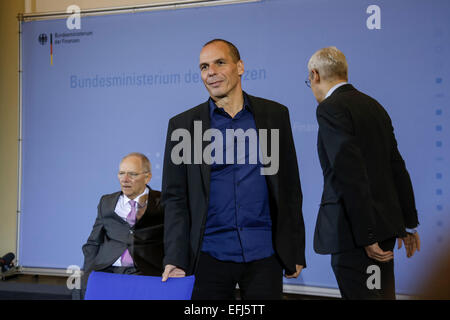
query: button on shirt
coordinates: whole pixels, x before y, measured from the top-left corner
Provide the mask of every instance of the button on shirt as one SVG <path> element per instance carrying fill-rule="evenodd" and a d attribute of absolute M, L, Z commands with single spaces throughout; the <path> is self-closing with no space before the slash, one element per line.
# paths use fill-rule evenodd
<path fill-rule="evenodd" d="M 128 202 L 132 199 L 130 199 L 125 195 L 122 193 L 120 196 L 115 208 L 115 213 L 120 217 L 126 222 L 126 219 L 131 210 L 131 204 Z M 137 203 L 136 204 L 139 208 L 139 198 L 143 196 L 149 194 L 149 189 L 146 187 L 144 192 L 134 199 Z M 121 257 L 117 258 L 119 259 L 111 266 L 119 267 L 122 266 L 121 261 Z"/>
<path fill-rule="evenodd" d="M 211 166 L 209 206 L 202 246 L 202 251 L 221 261 L 248 262 L 268 257 L 274 254 L 272 242 L 272 223 L 270 215 L 267 184 L 264 176 L 260 174 L 261 164 L 257 156 L 259 147 L 256 126 L 247 96 L 244 93 L 244 108 L 233 118 L 222 109 L 217 107 L 213 100 L 209 99 L 211 128 L 221 130 L 223 141 L 223 159 L 222 163 L 216 159 Z M 230 136 L 232 140 L 227 140 L 226 129 L 238 129 L 254 131 L 256 150 L 249 147 L 250 138 L 240 139 L 234 135 Z M 245 147 L 245 152 L 238 152 L 240 147 Z M 229 156 L 227 162 L 227 155 L 230 151 L 234 158 Z M 212 156 L 216 156 L 213 151 Z"/>

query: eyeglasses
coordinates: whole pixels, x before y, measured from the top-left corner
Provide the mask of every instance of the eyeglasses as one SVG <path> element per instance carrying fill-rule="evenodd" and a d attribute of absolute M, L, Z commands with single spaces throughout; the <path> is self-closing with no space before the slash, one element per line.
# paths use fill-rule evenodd
<path fill-rule="evenodd" d="M 309 88 L 311 88 L 311 80 L 309 79 L 309 75 L 308 77 L 305 81 L 306 86 Z"/>
<path fill-rule="evenodd" d="M 118 172 L 118 176 L 119 178 L 123 178 L 127 175 L 132 179 L 136 179 L 139 175 L 148 173 L 148 171 L 140 173 L 132 172 L 128 172 L 120 171 Z"/>

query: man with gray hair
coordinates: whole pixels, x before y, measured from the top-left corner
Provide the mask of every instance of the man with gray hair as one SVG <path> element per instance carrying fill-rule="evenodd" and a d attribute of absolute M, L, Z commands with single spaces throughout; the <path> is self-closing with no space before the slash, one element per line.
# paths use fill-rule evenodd
<path fill-rule="evenodd" d="M 324 187 L 314 235 L 314 250 L 320 254 L 332 254 L 331 263 L 342 297 L 346 299 L 395 299 L 394 258 L 393 250 L 397 237 L 399 249 L 404 242 L 407 256 L 411 257 L 420 247 L 419 235 L 415 229 L 418 225 L 418 219 L 411 180 L 397 146 L 390 117 L 385 110 L 377 101 L 355 89 L 348 81 L 348 67 L 345 55 L 334 46 L 318 50 L 310 59 L 308 65 L 309 74 L 306 83 L 319 103 L 316 114 L 319 126 L 318 141 L 318 153 L 324 177 Z"/>
<path fill-rule="evenodd" d="M 163 248 L 163 211 L 160 205 L 161 192 L 150 189 L 148 185 L 152 176 L 150 162 L 144 154 L 134 152 L 127 155 L 121 160 L 118 175 L 121 191 L 102 196 L 98 208 L 98 214 L 90 235 L 86 243 L 83 247 L 84 258 L 84 266 L 83 289 L 85 289 L 90 271 L 97 271 L 128 274 L 137 274 L 159 276 L 162 272 Z"/>

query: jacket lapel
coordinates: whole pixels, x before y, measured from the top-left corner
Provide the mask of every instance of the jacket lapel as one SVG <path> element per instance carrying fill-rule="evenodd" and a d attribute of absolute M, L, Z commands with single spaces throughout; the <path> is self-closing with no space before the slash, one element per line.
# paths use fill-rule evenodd
<path fill-rule="evenodd" d="M 208 141 L 203 141 L 203 133 L 211 127 L 209 111 L 209 103 L 208 101 L 199 106 L 198 113 L 194 117 L 194 121 L 201 121 L 202 128 L 201 133 L 201 139 L 202 143 L 201 152 L 201 161 L 200 168 L 202 180 L 203 189 L 207 198 L 209 197 L 210 185 L 210 174 L 211 166 L 203 162 L 203 151 L 209 143 Z M 195 150 L 193 144 L 192 148 L 193 152 L 192 157 L 192 162 L 194 159 L 194 154 Z M 191 132 L 194 132 L 194 123 L 192 123 Z"/>
<path fill-rule="evenodd" d="M 145 212 L 142 217 L 138 220 L 136 222 L 134 226 L 134 229 L 142 224 L 144 225 L 147 224 L 149 225 L 151 223 L 146 223 L 147 220 L 152 221 L 153 216 L 157 213 L 157 209 L 155 196 L 153 195 L 153 191 L 148 185 L 146 186 L 149 190 L 147 202 L 147 206 Z"/>
<path fill-rule="evenodd" d="M 154 196 L 152 194 L 152 190 L 147 184 L 148 190 L 149 188 L 148 200 L 146 212 L 145 214 L 153 212 L 156 212 L 157 208 L 156 207 L 156 200 Z"/>
<path fill-rule="evenodd" d="M 270 136 L 271 132 L 270 129 L 277 129 L 282 130 L 282 128 L 274 128 L 273 119 L 268 115 L 264 101 L 258 100 L 254 97 L 247 94 L 250 102 L 250 109 L 254 117 L 256 127 L 258 131 L 258 142 L 260 137 L 259 130 L 262 129 L 267 129 L 267 154 L 272 156 L 271 149 L 271 140 Z M 278 190 L 278 174 L 273 175 L 266 175 L 266 180 L 269 186 L 269 190 L 278 202 L 278 196 L 277 198 Z M 260 150 L 259 145 L 257 150 Z M 280 138 L 282 136 L 280 131 Z M 261 157 L 261 150 L 259 154 Z"/>
<path fill-rule="evenodd" d="M 123 223 L 126 223 L 120 216 L 115 213 L 115 209 L 120 196 L 123 193 L 120 191 L 113 194 L 109 197 L 105 203 L 106 209 L 107 209 L 106 212 L 110 213 L 115 219 Z"/>

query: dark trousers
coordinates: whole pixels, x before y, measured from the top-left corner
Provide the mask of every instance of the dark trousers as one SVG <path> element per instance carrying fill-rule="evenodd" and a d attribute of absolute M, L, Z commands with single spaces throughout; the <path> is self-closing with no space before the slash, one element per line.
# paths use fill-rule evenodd
<path fill-rule="evenodd" d="M 107 268 L 100 271 L 102 272 L 113 273 L 124 274 L 133 275 L 131 274 L 139 275 L 140 273 L 138 269 L 135 269 L 137 268 L 133 266 L 129 267 L 117 267 L 111 266 Z"/>
<path fill-rule="evenodd" d="M 271 257 L 246 263 L 240 263 L 219 261 L 207 254 L 202 252 L 199 259 L 197 270 L 195 273 L 195 282 L 192 296 L 192 300 L 234 300 L 236 283 L 239 287 L 242 300 L 277 300 L 282 298 L 282 276 L 283 268 L 275 255 Z"/>
<path fill-rule="evenodd" d="M 374 260 L 368 257 L 364 248 L 356 248 L 346 252 L 332 254 L 331 263 L 341 294 L 344 299 L 361 300 L 376 300 L 380 299 L 395 300 L 394 260 L 385 263 Z M 384 251 L 392 251 L 395 245 L 396 238 L 391 238 L 378 244 Z M 377 273 L 374 267 L 368 268 L 371 266 L 375 266 L 379 267 L 380 273 L 380 289 L 375 288 L 370 289 L 375 282 L 374 280 Z"/>

